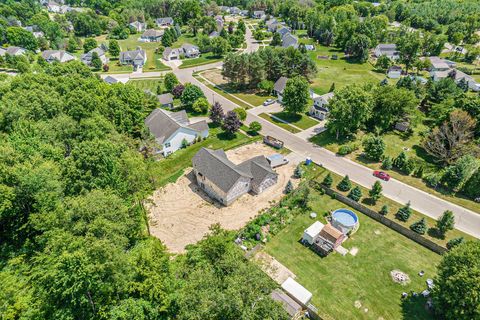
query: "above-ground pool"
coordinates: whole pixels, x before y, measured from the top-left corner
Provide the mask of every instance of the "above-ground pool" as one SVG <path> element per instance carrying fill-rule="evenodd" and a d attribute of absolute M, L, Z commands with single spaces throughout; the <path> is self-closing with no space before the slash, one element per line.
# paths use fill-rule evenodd
<path fill-rule="evenodd" d="M 332 214 L 332 219 L 331 224 L 336 228 L 346 234 L 350 232 L 355 232 L 358 228 L 359 221 L 357 215 L 352 211 L 348 209 L 342 209 L 344 208 L 335 210 Z"/>

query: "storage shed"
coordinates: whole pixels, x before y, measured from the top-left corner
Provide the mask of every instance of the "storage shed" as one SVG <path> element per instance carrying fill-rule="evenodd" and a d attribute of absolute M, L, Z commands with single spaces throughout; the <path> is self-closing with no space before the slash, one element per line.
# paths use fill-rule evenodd
<path fill-rule="evenodd" d="M 305 288 L 293 279 L 290 277 L 282 283 L 281 287 L 286 291 L 288 295 L 294 299 L 296 301 L 304 306 L 308 305 L 312 297 L 312 293 L 310 292 Z"/>
<path fill-rule="evenodd" d="M 324 224 L 318 221 L 316 221 L 309 227 L 305 230 L 302 238 L 302 242 L 304 243 L 313 244 L 315 237 L 317 237 L 323 228 Z"/>

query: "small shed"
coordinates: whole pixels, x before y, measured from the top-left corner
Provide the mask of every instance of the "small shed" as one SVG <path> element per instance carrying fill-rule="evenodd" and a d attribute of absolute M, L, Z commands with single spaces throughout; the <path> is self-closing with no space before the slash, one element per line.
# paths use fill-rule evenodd
<path fill-rule="evenodd" d="M 283 306 L 284 310 L 293 318 L 302 311 L 302 306 L 281 290 L 279 289 L 275 289 L 270 295 L 273 300 L 280 302 Z"/>
<path fill-rule="evenodd" d="M 324 224 L 318 221 L 315 221 L 311 226 L 306 229 L 305 230 L 302 238 L 302 242 L 310 244 L 310 245 L 313 244 L 314 240 L 319 234 L 323 228 Z"/>
<path fill-rule="evenodd" d="M 397 79 L 401 77 L 403 71 L 401 67 L 399 66 L 392 66 L 388 69 L 387 76 L 392 79 Z"/>
<path fill-rule="evenodd" d="M 282 155 L 277 153 L 269 156 L 267 156 L 267 160 L 270 164 L 271 167 L 274 168 L 284 165 L 288 163 L 288 160 Z"/>
<path fill-rule="evenodd" d="M 293 279 L 290 277 L 284 282 L 283 282 L 281 286 L 289 296 L 299 303 L 304 306 L 308 305 L 312 297 L 312 293 L 310 292 L 305 288 Z"/>

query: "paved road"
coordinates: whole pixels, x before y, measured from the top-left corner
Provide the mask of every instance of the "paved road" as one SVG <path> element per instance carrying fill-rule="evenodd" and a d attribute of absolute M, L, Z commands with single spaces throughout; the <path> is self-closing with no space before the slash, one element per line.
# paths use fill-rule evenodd
<path fill-rule="evenodd" d="M 304 158 L 311 157 L 313 161 L 342 176 L 348 174 L 351 180 L 369 189 L 377 179 L 372 176 L 372 170 L 346 158 L 340 157 L 329 151 L 307 141 L 304 137 L 295 135 L 259 117 L 253 112 L 249 110 L 246 122 L 248 124 L 253 121 L 259 121 L 262 125 L 262 135 L 270 135 L 283 141 L 286 147 Z M 436 220 L 446 209 L 455 212 L 456 222 L 456 228 L 480 239 L 480 214 L 456 205 L 394 179 L 387 182 L 381 181 L 385 196 L 402 204 L 410 201 L 412 208 Z M 182 83 L 189 82 L 201 87 L 210 103 L 217 101 L 221 103 L 225 111 L 232 110 L 239 106 L 218 94 L 193 77 L 193 72 L 222 66 L 222 61 L 213 64 L 187 69 L 177 69 L 173 71 Z M 247 45 L 246 52 L 254 52 L 259 46 L 252 37 L 251 31 L 247 29 Z M 136 74 L 134 78 L 147 77 L 159 77 L 161 72 L 150 72 L 140 75 Z M 119 75 L 128 77 L 132 75 Z"/>

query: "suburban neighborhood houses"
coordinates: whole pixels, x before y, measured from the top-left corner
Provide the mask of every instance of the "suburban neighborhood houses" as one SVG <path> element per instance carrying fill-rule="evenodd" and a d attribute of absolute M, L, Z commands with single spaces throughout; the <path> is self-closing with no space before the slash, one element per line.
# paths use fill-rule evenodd
<path fill-rule="evenodd" d="M 465 320 L 480 319 L 480 110 L 480 2 L 476 0 L 392 0 L 384 2 L 276 0 L 197 1 L 193 0 L 118 0 L 114 1 L 19 0 L 0 3 L 0 172 L 0 253 L 0 319 L 222 319 L 229 320 L 274 319 Z"/>

